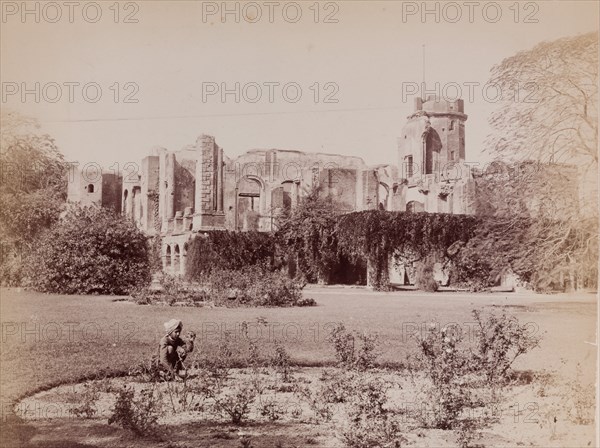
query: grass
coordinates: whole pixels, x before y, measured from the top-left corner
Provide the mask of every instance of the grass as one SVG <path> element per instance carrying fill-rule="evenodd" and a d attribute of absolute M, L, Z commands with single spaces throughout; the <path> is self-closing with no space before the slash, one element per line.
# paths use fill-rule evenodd
<path fill-rule="evenodd" d="M 406 338 L 409 332 L 432 320 L 445 324 L 456 323 L 467 331 L 473 319 L 470 314 L 473 308 L 492 306 L 508 307 L 521 321 L 531 322 L 536 331 L 546 332 L 541 348 L 527 358 L 527 365 L 517 367 L 532 369 L 566 368 L 580 361 L 584 361 L 584 372 L 594 375 L 595 348 L 583 341 L 595 341 L 596 298 L 592 294 L 575 297 L 530 295 L 472 295 L 457 293 L 429 294 L 414 292 L 373 293 L 364 289 L 307 289 L 305 296 L 315 298 L 320 306 L 303 308 L 245 308 L 223 309 L 141 306 L 122 301 L 115 302 L 115 297 L 47 295 L 4 289 L 0 291 L 0 313 L 2 321 L 2 341 L 0 357 L 1 395 L 3 415 L 8 404 L 25 395 L 59 384 L 78 381 L 85 377 L 94 377 L 100 371 L 124 372 L 135 362 L 153 354 L 162 335 L 162 323 L 174 317 L 183 319 L 184 331 L 191 330 L 197 332 L 197 351 L 208 355 L 225 332 L 233 339 L 251 338 L 260 342 L 280 340 L 297 365 L 318 366 L 334 362 L 334 354 L 326 338 L 328 330 L 336 322 L 343 321 L 348 329 L 380 334 L 382 345 L 381 362 L 400 366 L 413 345 Z M 6 446 L 26 435 L 3 431 L 2 446 Z M 564 365 L 560 358 L 572 361 Z M 7 429 L 15 425 L 2 424 Z"/>

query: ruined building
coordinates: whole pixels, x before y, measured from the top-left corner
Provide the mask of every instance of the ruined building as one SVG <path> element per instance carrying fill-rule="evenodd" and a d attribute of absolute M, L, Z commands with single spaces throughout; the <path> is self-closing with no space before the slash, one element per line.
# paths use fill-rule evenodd
<path fill-rule="evenodd" d="M 361 158 L 334 154 L 313 153 L 281 149 L 254 149 L 234 158 L 227 157 L 215 138 L 202 134 L 195 143 L 178 151 L 156 148 L 142 160 L 139 171 L 134 173 L 125 171 L 121 178 L 111 174 L 102 174 L 91 181 L 82 175 L 72 177 L 69 187 L 69 201 L 112 207 L 134 220 L 147 234 L 161 233 L 163 239 L 163 265 L 166 272 L 184 273 L 187 243 L 196 232 L 216 229 L 268 231 L 274 229 L 276 217 L 285 207 L 293 208 L 308 191 L 318 184 L 321 194 L 332 196 L 344 212 L 377 209 L 396 211 L 469 213 L 468 194 L 472 178 L 461 165 L 465 158 L 465 121 L 463 100 L 451 102 L 430 97 L 426 100 L 417 99 L 414 113 L 410 115 L 398 140 L 398 164 L 367 166 Z"/>

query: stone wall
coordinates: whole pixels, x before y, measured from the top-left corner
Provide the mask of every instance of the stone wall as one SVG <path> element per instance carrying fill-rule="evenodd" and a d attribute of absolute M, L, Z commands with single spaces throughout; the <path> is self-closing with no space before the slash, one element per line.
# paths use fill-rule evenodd
<path fill-rule="evenodd" d="M 202 134 L 194 144 L 177 151 L 157 148 L 142 161 L 141 178 L 125 184 L 120 177 L 101 177 L 91 183 L 79 173 L 69 183 L 69 199 L 86 205 L 97 204 L 114 207 L 132 218 L 142 229 L 151 234 L 158 228 L 164 239 L 163 256 L 175 257 L 178 249 L 180 258 L 176 265 L 165 263 L 166 270 L 183 272 L 183 245 L 193 233 L 214 229 L 271 231 L 276 228 L 277 217 L 286 209 L 296 207 L 305 195 L 318 186 L 322 195 L 331 196 L 342 212 L 380 209 L 391 211 L 419 211 L 453 213 L 471 213 L 474 186 L 470 174 L 451 179 L 441 169 L 449 162 L 465 162 L 464 122 L 466 118 L 463 101 L 447 102 L 429 98 L 425 101 L 417 99 L 414 113 L 409 117 L 398 140 L 398 164 L 368 167 L 361 158 L 341 155 L 280 149 L 253 149 L 233 159 L 227 158 L 212 136 Z M 412 172 L 408 171 L 407 158 L 412 157 Z"/>
<path fill-rule="evenodd" d="M 320 171 L 320 184 L 324 195 L 332 197 L 336 204 L 338 204 L 340 209 L 344 211 L 352 211 L 356 209 L 356 198 L 357 176 L 362 174 L 359 171 L 358 175 L 356 169 L 339 168 L 327 168 Z"/>
<path fill-rule="evenodd" d="M 102 174 L 101 191 L 101 203 L 103 207 L 111 208 L 117 213 L 121 213 L 121 203 L 122 177 L 118 175 L 109 173 Z"/>
<path fill-rule="evenodd" d="M 175 153 L 174 172 L 174 178 L 175 182 L 174 189 L 174 207 L 175 213 L 179 212 L 183 212 L 188 208 L 194 209 L 195 205 L 195 191 L 197 156 L 195 150 L 186 149 Z"/>
<path fill-rule="evenodd" d="M 84 173 L 82 170 L 74 168 L 70 174 L 67 191 L 68 195 L 68 200 L 74 202 L 81 204 L 82 206 L 101 205 L 102 203 L 102 176 L 98 173 Z"/>
<path fill-rule="evenodd" d="M 215 228 L 223 228 L 225 222 L 223 210 L 223 151 L 215 142 L 214 136 L 202 135 L 197 140 L 195 149 L 197 158 L 196 164 L 195 185 L 195 199 L 193 223 L 193 229 L 197 230 Z"/>
<path fill-rule="evenodd" d="M 156 233 L 155 211 L 158 206 L 159 174 L 159 159 L 158 155 L 146 156 L 142 161 L 141 195 L 143 204 L 141 218 L 141 228 L 150 234 Z"/>
<path fill-rule="evenodd" d="M 276 224 L 277 215 L 282 212 L 284 205 L 294 207 L 317 184 L 324 194 L 331 194 L 345 212 L 364 208 L 363 172 L 368 169 L 361 158 L 331 154 L 311 153 L 289 150 L 251 150 L 236 158 L 225 162 L 223 198 L 225 219 L 224 224 L 227 229 L 248 230 L 255 229 L 265 231 L 273 229 Z"/>

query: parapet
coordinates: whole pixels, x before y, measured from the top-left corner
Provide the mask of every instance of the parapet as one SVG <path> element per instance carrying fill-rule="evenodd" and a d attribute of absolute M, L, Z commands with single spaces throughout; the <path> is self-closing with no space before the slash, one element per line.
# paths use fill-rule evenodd
<path fill-rule="evenodd" d="M 457 99 L 453 101 L 449 101 L 443 98 L 439 98 L 433 95 L 431 95 L 424 100 L 421 98 L 415 98 L 415 112 L 421 111 L 429 113 L 456 114 L 464 114 L 464 99 Z"/>

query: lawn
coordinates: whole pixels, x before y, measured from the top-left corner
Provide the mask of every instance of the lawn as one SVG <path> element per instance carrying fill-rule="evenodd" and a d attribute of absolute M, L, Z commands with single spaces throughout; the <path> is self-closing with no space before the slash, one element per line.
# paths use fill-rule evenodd
<path fill-rule="evenodd" d="M 24 396 L 60 384 L 76 382 L 86 377 L 94 377 L 100 371 L 124 372 L 136 362 L 153 354 L 162 335 L 162 323 L 174 317 L 184 320 L 184 332 L 191 329 L 197 333 L 197 355 L 210 355 L 220 338 L 227 337 L 231 340 L 255 340 L 259 345 L 278 340 L 284 345 L 296 364 L 307 367 L 334 364 L 334 352 L 325 338 L 334 323 L 343 321 L 348 329 L 379 334 L 382 343 L 380 361 L 391 366 L 401 366 L 415 345 L 408 336 L 432 320 L 444 325 L 453 323 L 468 332 L 474 320 L 470 313 L 474 308 L 493 307 L 505 309 L 515 314 L 523 323 L 528 322 L 532 331 L 543 335 L 541 347 L 525 357 L 516 368 L 535 371 L 555 371 L 564 378 L 574 378 L 576 363 L 582 364 L 585 381 L 592 381 L 595 376 L 596 354 L 596 297 L 590 294 L 573 296 L 559 295 L 551 296 L 520 294 L 505 295 L 445 293 L 431 294 L 412 292 L 377 293 L 355 288 L 306 289 L 305 296 L 314 298 L 319 306 L 302 308 L 192 308 L 138 305 L 104 296 L 57 296 L 3 289 L 1 293 L 2 339 L 1 366 L 3 427 L 2 446 L 27 446 L 24 441 L 43 430 L 44 425 L 33 427 L 9 415 L 10 404 Z M 239 446 L 237 442 L 224 446 Z"/>

